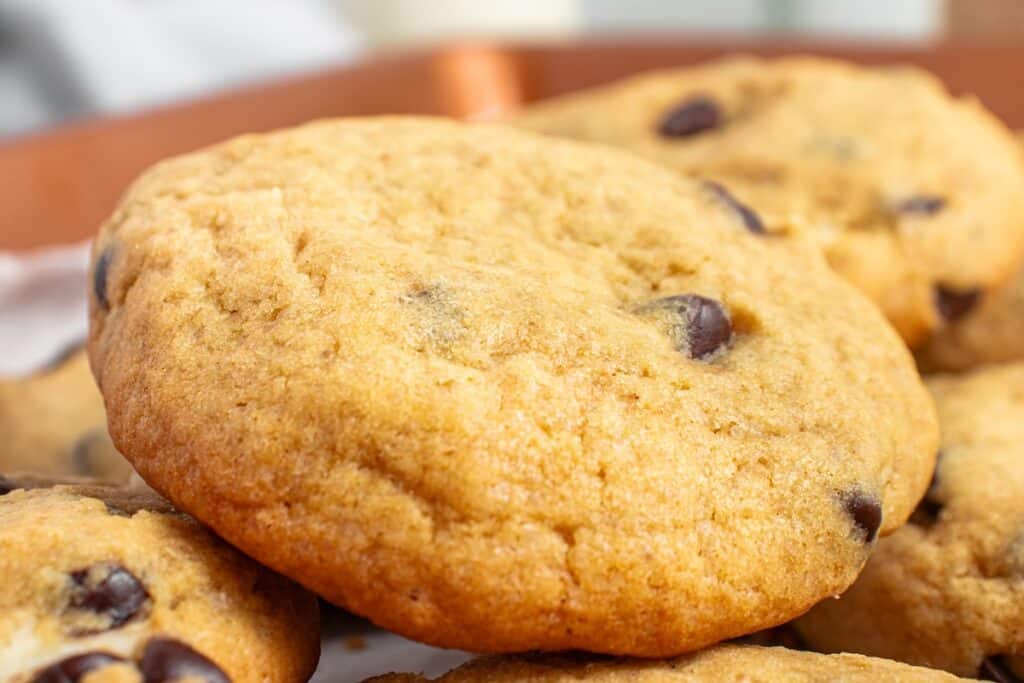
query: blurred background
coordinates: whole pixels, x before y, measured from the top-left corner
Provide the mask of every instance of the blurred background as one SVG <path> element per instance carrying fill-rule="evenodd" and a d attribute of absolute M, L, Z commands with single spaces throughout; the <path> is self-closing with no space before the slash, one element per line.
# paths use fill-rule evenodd
<path fill-rule="evenodd" d="M 950 37 L 989 41 L 1021 40 L 1024 35 L 1024 2 L 1013 0 L 577 0 L 0 0 L 0 137 L 10 137 L 78 117 L 100 113 L 130 111 L 264 79 L 346 63 L 373 52 L 400 50 L 455 38 L 492 37 L 538 41 L 590 35 L 670 33 L 730 35 L 810 36 L 833 40 L 924 42 Z"/>

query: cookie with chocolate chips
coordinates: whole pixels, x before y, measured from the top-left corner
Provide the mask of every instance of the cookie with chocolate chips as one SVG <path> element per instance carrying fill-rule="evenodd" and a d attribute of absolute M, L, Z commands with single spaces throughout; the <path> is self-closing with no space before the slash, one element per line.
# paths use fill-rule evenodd
<path fill-rule="evenodd" d="M 1013 277 L 1009 284 L 981 298 L 955 322 L 932 337 L 918 353 L 919 364 L 925 369 L 932 371 L 940 370 L 958 371 L 989 363 L 999 363 L 1024 360 L 1024 268 Z M 1019 133 L 1019 140 L 1024 148 L 1024 133 Z"/>
<path fill-rule="evenodd" d="M 1021 270 L 1007 286 L 981 297 L 956 321 L 935 335 L 917 353 L 920 366 L 926 371 L 960 371 L 990 363 L 1001 363 L 1024 360 L 1024 270 Z"/>
<path fill-rule="evenodd" d="M 0 380 L 0 472 L 29 472 L 53 476 L 84 476 L 120 483 L 128 479 L 132 471 L 130 466 L 114 447 L 107 432 L 103 403 L 90 371 L 86 352 L 79 346 L 56 358 L 52 364 L 27 377 Z"/>
<path fill-rule="evenodd" d="M 955 674 L 1005 681 L 1024 680 L 1024 508 L 1024 363 L 990 367 L 962 376 L 939 376 L 928 381 L 937 401 L 942 433 L 942 446 L 933 482 L 910 524 L 879 543 L 862 576 L 839 600 L 825 600 L 795 625 L 810 646 L 828 651 L 855 651 L 949 670 Z"/>
<path fill-rule="evenodd" d="M 928 483 L 938 439 L 933 407 L 903 344 L 872 305 L 833 274 L 814 249 L 803 253 L 758 234 L 720 193 L 624 152 L 495 127 L 428 119 L 385 118 L 326 121 L 268 135 L 249 136 L 161 164 L 138 180 L 96 240 L 97 292 L 92 301 L 90 350 L 116 442 L 148 483 L 252 556 L 349 609 L 403 635 L 434 644 L 480 651 L 574 648 L 643 655 L 676 654 L 784 621 L 851 583 L 879 535 L 903 524 Z"/>
<path fill-rule="evenodd" d="M 187 680 L 199 683 L 290 682 L 308 679 L 318 659 L 319 634 L 316 599 L 289 581 L 253 563 L 151 492 L 90 484 L 50 487 L 38 478 L 0 478 L 0 680 L 12 683 L 168 683 Z"/>
<path fill-rule="evenodd" d="M 432 679 L 412 674 L 390 674 L 370 679 L 364 683 L 427 683 L 432 680 L 438 683 L 610 683 L 702 683 L 716 681 L 738 681 L 756 683 L 840 681 L 844 683 L 950 683 L 963 680 L 944 672 L 853 654 L 825 655 L 776 647 L 721 645 L 695 654 L 664 661 L 602 658 L 584 654 L 545 654 L 484 658 L 472 661 L 442 676 Z"/>
<path fill-rule="evenodd" d="M 1010 133 L 973 98 L 952 98 L 938 81 L 924 72 L 906 67 L 867 68 L 813 57 L 767 60 L 736 58 L 694 67 L 643 74 L 624 81 L 534 105 L 512 120 L 515 125 L 538 132 L 622 146 L 691 176 L 710 179 L 748 206 L 771 233 L 801 225 L 816 237 L 833 267 L 876 302 L 910 345 L 919 346 L 934 332 L 964 317 L 1012 276 L 1024 251 L 1024 169 Z"/>

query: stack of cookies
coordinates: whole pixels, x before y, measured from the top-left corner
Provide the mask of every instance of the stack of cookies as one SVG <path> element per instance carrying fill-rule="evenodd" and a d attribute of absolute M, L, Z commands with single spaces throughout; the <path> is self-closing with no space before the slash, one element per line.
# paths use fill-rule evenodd
<path fill-rule="evenodd" d="M 89 361 L 103 397 L 112 442 L 161 499 L 141 485 L 40 487 L 38 480 L 9 479 L 0 509 L 0 583 L 0 673 L 17 682 L 300 681 L 316 666 L 316 595 L 396 633 L 433 645 L 491 654 L 443 677 L 445 681 L 955 680 L 959 676 L 1013 680 L 1024 674 L 1024 502 L 1024 362 L 1022 298 L 1012 280 L 1024 257 L 1024 160 L 1012 136 L 976 102 L 951 98 L 933 78 L 910 69 L 866 69 L 824 60 L 740 60 L 651 75 L 540 105 L 501 126 L 401 117 L 325 121 L 267 135 L 247 136 L 154 166 L 131 187 L 96 239 L 91 275 Z"/>

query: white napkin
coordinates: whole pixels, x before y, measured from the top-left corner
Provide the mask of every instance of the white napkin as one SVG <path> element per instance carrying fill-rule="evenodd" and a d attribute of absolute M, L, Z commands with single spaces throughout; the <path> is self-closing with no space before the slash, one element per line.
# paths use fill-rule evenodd
<path fill-rule="evenodd" d="M 86 244 L 16 254 L 0 252 L 0 375 L 11 376 L 26 374 L 43 365 L 69 346 L 85 339 L 87 330 L 86 281 L 90 246 Z"/>

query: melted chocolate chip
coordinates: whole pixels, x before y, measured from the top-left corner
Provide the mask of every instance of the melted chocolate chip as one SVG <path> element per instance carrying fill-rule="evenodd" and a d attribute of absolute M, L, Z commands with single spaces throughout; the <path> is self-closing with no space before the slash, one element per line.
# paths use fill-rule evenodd
<path fill-rule="evenodd" d="M 20 487 L 13 481 L 2 475 L 0 475 L 0 496 L 4 495 Z"/>
<path fill-rule="evenodd" d="M 711 181 L 706 181 L 705 184 L 719 200 L 737 214 L 748 231 L 754 234 L 765 234 L 766 231 L 763 223 L 758 215 L 746 205 L 735 198 L 725 187 L 718 183 Z"/>
<path fill-rule="evenodd" d="M 978 673 L 978 678 L 984 680 L 995 681 L 999 683 L 1021 683 L 1021 679 L 1013 670 L 1011 666 L 1004 656 L 1000 655 L 992 655 L 983 660 Z"/>
<path fill-rule="evenodd" d="M 120 657 L 102 652 L 89 652 L 68 657 L 37 672 L 30 683 L 78 683 L 86 674 L 99 668 L 126 661 Z"/>
<path fill-rule="evenodd" d="M 882 520 L 882 507 L 876 498 L 860 491 L 855 491 L 844 496 L 843 500 L 844 508 L 853 520 L 856 527 L 864 533 L 864 542 L 869 543 L 874 541 Z"/>
<path fill-rule="evenodd" d="M 168 638 L 153 638 L 147 642 L 138 665 L 145 683 L 170 683 L 188 677 L 210 683 L 232 683 L 226 673 L 210 660 L 182 642 Z"/>
<path fill-rule="evenodd" d="M 87 610 L 110 620 L 107 629 L 115 629 L 135 617 L 147 604 L 150 596 L 143 585 L 133 574 L 123 567 L 116 565 L 98 565 L 73 572 L 70 577 L 75 584 L 70 603 L 71 608 Z"/>
<path fill-rule="evenodd" d="M 980 289 L 957 290 L 943 285 L 936 285 L 934 293 L 936 308 L 943 319 L 952 322 L 966 315 L 979 303 L 982 294 Z"/>
<path fill-rule="evenodd" d="M 110 309 L 107 291 L 108 272 L 113 255 L 113 249 L 107 246 L 100 254 L 96 261 L 93 274 L 93 287 L 95 296 L 98 303 L 102 309 L 106 310 Z"/>
<path fill-rule="evenodd" d="M 659 126 L 659 133 L 664 137 L 686 137 L 719 127 L 722 123 L 723 116 L 719 107 L 713 100 L 704 96 L 696 96 L 681 103 L 669 111 L 662 120 Z"/>
<path fill-rule="evenodd" d="M 897 213 L 906 214 L 933 215 L 942 210 L 946 204 L 946 199 L 936 196 L 915 196 L 903 200 L 895 204 L 894 209 Z"/>
<path fill-rule="evenodd" d="M 670 334 L 677 350 L 694 359 L 709 360 L 720 350 L 726 347 L 732 339 L 732 327 L 729 315 L 723 306 L 718 301 L 695 294 L 684 294 L 659 299 L 648 304 L 642 308 L 640 312 L 668 311 L 672 316 Z"/>

